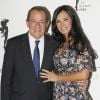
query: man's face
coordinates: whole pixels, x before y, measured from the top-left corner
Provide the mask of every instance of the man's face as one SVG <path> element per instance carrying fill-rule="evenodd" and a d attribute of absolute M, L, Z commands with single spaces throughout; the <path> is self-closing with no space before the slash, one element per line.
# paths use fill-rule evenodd
<path fill-rule="evenodd" d="M 42 36 L 43 36 L 46 30 L 48 24 L 47 23 L 46 18 L 46 14 L 42 11 L 35 10 L 31 11 L 29 18 L 28 22 L 27 20 L 27 25 L 29 29 L 30 34 L 35 38 L 38 39 Z"/>

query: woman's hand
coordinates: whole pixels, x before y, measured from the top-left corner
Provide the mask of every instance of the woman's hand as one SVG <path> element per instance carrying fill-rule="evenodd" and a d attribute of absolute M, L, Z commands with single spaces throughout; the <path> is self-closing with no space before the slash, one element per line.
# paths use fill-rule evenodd
<path fill-rule="evenodd" d="M 49 71 L 45 69 L 42 69 L 42 72 L 40 72 L 40 76 L 41 78 L 45 78 L 45 81 L 42 82 L 53 82 L 58 81 L 59 77 L 59 76 L 52 71 L 52 72 Z"/>
<path fill-rule="evenodd" d="M 86 91 L 88 87 L 88 82 L 89 84 L 88 80 L 83 80 L 85 81 L 78 81 L 79 87 L 80 85 L 80 90 L 85 91 Z"/>

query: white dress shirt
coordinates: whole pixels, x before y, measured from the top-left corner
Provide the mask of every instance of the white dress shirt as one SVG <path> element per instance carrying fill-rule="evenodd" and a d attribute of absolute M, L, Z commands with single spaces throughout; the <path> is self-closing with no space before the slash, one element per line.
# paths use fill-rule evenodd
<path fill-rule="evenodd" d="M 40 54 L 40 69 L 41 67 L 43 58 L 44 50 L 44 36 L 43 36 L 38 40 L 40 41 L 38 45 Z M 32 36 L 30 33 L 28 33 L 29 41 L 30 48 L 31 52 L 32 60 L 33 58 L 34 53 L 35 43 L 36 39 L 33 37 Z"/>

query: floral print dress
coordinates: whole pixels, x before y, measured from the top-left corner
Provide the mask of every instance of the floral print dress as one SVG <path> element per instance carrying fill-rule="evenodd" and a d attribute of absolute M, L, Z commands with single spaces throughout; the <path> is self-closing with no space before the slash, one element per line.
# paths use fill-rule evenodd
<path fill-rule="evenodd" d="M 89 70 L 89 71 L 93 71 L 93 66 L 92 62 L 91 57 L 87 51 L 86 51 L 80 55 L 77 54 L 76 50 L 72 49 L 73 50 L 64 49 L 62 53 L 57 50 L 55 53 L 54 57 L 55 71 L 56 69 L 57 73 L 62 74 L 67 74 L 82 70 L 83 69 L 85 68 Z M 88 92 L 89 91 L 82 91 L 82 89 L 80 89 L 80 86 L 78 82 L 74 82 L 62 81 L 58 81 L 54 83 L 53 92 L 53 100 L 91 100 L 89 95 Z"/>

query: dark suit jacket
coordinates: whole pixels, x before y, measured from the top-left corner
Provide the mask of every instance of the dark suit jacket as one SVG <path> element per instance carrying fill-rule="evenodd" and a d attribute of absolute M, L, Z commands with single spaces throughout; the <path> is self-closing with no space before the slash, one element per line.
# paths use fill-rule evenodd
<path fill-rule="evenodd" d="M 8 40 L 4 57 L 3 67 L 2 71 L 1 84 L 1 100 L 52 100 L 52 83 L 43 83 L 43 79 L 39 78 L 36 77 L 35 71 L 31 56 L 28 37 L 27 33 L 22 35 L 18 36 Z M 53 64 L 53 57 L 56 46 L 56 44 L 52 38 L 50 36 L 46 35 L 45 36 L 44 53 L 43 60 L 41 68 L 45 68 L 51 70 L 52 70 L 54 65 Z"/>

